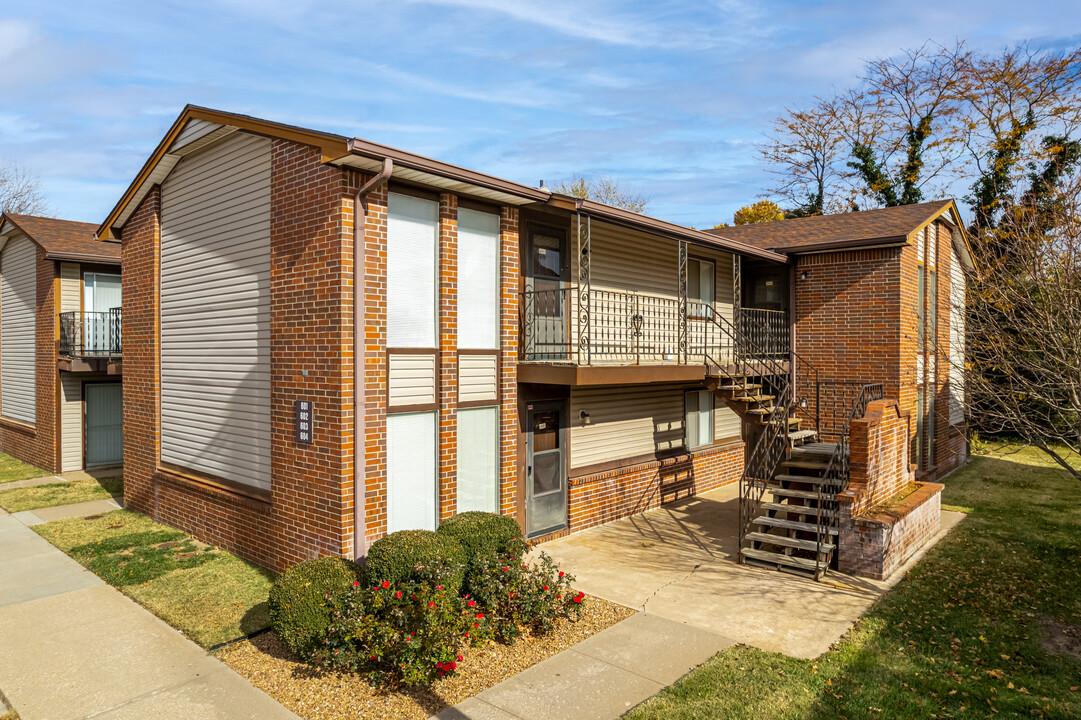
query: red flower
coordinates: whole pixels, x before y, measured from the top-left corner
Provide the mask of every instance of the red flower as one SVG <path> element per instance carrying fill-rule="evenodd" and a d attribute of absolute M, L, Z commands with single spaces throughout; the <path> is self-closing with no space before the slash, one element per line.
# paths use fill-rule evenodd
<path fill-rule="evenodd" d="M 396 598 L 401 598 L 403 594 L 401 591 L 397 591 L 396 594 Z"/>
<path fill-rule="evenodd" d="M 443 586 L 439 585 L 437 585 L 436 588 L 438 590 L 443 590 Z"/>
<path fill-rule="evenodd" d="M 457 665 L 458 664 L 454 661 L 450 661 L 448 664 L 449 669 L 453 671 L 454 670 L 456 669 Z"/>
<path fill-rule="evenodd" d="M 502 568 L 502 571 L 505 572 L 509 571 L 509 567 L 506 567 L 506 566 Z"/>
<path fill-rule="evenodd" d="M 359 582 L 355 581 L 353 582 L 353 586 L 359 586 Z M 329 593 L 328 594 L 329 596 Z"/>
<path fill-rule="evenodd" d="M 560 578 L 564 577 L 564 571 L 559 571 L 558 575 Z"/>
<path fill-rule="evenodd" d="M 479 619 L 483 619 L 485 617 L 483 613 L 481 612 L 477 612 L 479 613 L 476 613 L 475 617 Z"/>
<path fill-rule="evenodd" d="M 428 607 L 431 608 L 435 607 L 436 605 L 437 604 L 433 601 L 431 601 L 428 603 Z"/>
<path fill-rule="evenodd" d="M 467 603 L 467 606 L 470 607 L 475 607 L 476 604 L 474 600 L 470 599 Z"/>
<path fill-rule="evenodd" d="M 573 601 L 578 604 L 580 604 L 583 600 L 584 596 L 584 592 L 580 592 L 577 596 L 573 598 Z"/>
<path fill-rule="evenodd" d="M 459 654 L 456 659 L 460 662 L 461 661 L 463 660 L 463 656 Z"/>
<path fill-rule="evenodd" d="M 390 585 L 389 581 L 384 580 L 381 584 L 382 589 L 387 589 L 391 586 Z"/>
<path fill-rule="evenodd" d="M 544 591 L 547 591 L 549 589 L 548 585 L 544 585 L 543 588 Z"/>
<path fill-rule="evenodd" d="M 479 623 L 474 623 L 474 628 L 479 628 Z"/>

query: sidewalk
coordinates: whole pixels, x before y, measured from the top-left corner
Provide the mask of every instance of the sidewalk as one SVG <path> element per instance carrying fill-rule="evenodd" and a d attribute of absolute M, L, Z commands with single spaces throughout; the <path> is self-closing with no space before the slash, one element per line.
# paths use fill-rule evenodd
<path fill-rule="evenodd" d="M 128 719 L 185 720 L 298 719 L 292 714 L 212 656 L 59 551 L 14 516 L 0 510 L 0 688 L 24 720 Z M 97 501 L 103 509 L 68 506 L 49 508 L 49 515 L 74 516 L 111 510 L 110 501 Z M 43 510 L 20 513 L 44 522 Z"/>
<path fill-rule="evenodd" d="M 607 720 L 620 717 L 631 708 L 652 696 L 733 643 L 727 638 L 649 613 L 639 613 L 589 638 L 575 646 L 435 716 L 436 720 L 547 720 L 553 718 L 573 718 L 577 720 Z"/>

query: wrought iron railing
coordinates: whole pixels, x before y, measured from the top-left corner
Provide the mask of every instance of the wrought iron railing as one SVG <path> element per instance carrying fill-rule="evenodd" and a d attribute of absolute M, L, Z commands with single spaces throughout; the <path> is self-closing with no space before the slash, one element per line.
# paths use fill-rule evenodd
<path fill-rule="evenodd" d="M 60 356 L 76 358 L 114 359 L 122 356 L 122 309 L 117 307 L 104 312 L 71 311 L 60 313 Z"/>
<path fill-rule="evenodd" d="M 836 495 L 847 489 L 849 480 L 849 432 L 852 421 L 863 417 L 870 402 L 884 398 L 884 387 L 882 383 L 862 384 L 844 420 L 836 446 L 828 462 L 823 477 L 823 482 L 818 484 L 817 493 L 817 505 L 819 509 L 816 524 L 815 578 L 820 579 L 832 562 L 833 553 L 823 553 L 822 546 L 824 542 L 829 541 L 839 526 L 840 505 Z M 832 544 L 838 545 L 835 539 Z"/>
<path fill-rule="evenodd" d="M 715 360 L 728 360 L 732 357 L 733 338 L 721 331 L 716 321 L 719 316 L 713 305 L 691 301 L 682 304 L 678 298 L 633 292 L 566 287 L 555 289 L 528 289 L 523 292 L 520 313 L 522 359 L 526 361 L 581 364 L 614 363 L 641 364 L 672 363 L 701 365 L 708 354 Z M 750 337 L 762 358 L 786 358 L 790 342 L 786 313 L 743 308 L 740 313 L 740 332 L 731 334 Z"/>

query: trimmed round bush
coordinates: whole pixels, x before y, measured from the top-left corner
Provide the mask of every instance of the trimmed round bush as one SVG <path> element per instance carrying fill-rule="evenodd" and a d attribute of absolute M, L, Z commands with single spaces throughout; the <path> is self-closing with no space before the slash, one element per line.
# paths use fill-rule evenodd
<path fill-rule="evenodd" d="M 438 571 L 448 589 L 456 594 L 460 590 L 465 573 L 466 555 L 457 538 L 427 530 L 406 530 L 392 533 L 374 542 L 368 550 L 366 570 L 370 581 L 375 583 L 430 579 L 433 571 Z"/>
<path fill-rule="evenodd" d="M 277 577 L 269 592 L 268 605 L 272 628 L 280 639 L 299 657 L 309 659 L 322 641 L 331 620 L 331 611 L 326 599 L 327 593 L 347 590 L 362 579 L 362 570 L 356 563 L 340 558 L 326 557 L 305 561 L 291 567 Z"/>
<path fill-rule="evenodd" d="M 457 538 L 471 564 L 477 556 L 488 556 L 520 552 L 523 539 L 521 528 L 513 518 L 497 514 L 478 511 L 471 511 L 452 516 L 440 524 L 437 533 L 446 536 Z"/>

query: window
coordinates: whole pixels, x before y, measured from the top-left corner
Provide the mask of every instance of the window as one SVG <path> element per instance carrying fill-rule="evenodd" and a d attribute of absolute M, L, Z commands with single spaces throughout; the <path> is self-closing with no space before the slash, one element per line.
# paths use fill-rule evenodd
<path fill-rule="evenodd" d="M 435 529 L 437 524 L 437 487 L 436 412 L 431 412 L 388 414 L 386 424 L 387 486 L 387 533 L 410 529 Z"/>
<path fill-rule="evenodd" d="M 499 325 L 499 215 L 460 208 L 458 218 L 458 345 L 462 348 L 481 349 L 498 349 Z"/>
<path fill-rule="evenodd" d="M 438 243 L 438 202 L 392 193 L 388 198 L 387 240 L 387 346 L 399 348 L 436 348 L 436 262 Z"/>
<path fill-rule="evenodd" d="M 928 467 L 933 466 L 935 462 L 935 393 L 932 391 L 927 393 L 927 415 L 924 422 L 927 432 L 926 447 Z"/>
<path fill-rule="evenodd" d="M 687 286 L 688 314 L 692 317 L 712 319 L 715 296 L 714 290 L 715 280 L 715 265 L 712 261 L 690 258 L 687 262 Z"/>
<path fill-rule="evenodd" d="M 714 437 L 714 397 L 712 392 L 708 390 L 693 390 L 685 393 L 685 443 L 687 448 L 696 448 L 712 444 Z"/>
<path fill-rule="evenodd" d="M 457 469 L 457 512 L 478 511 L 498 513 L 498 407 L 481 407 L 477 408 L 459 409 L 457 413 L 458 430 Z"/>
<path fill-rule="evenodd" d="M 917 352 L 922 354 L 925 349 L 925 340 L 926 336 L 925 319 L 926 283 L 926 269 L 923 265 L 919 265 L 918 271 L 917 306 L 916 310 L 917 316 Z"/>
<path fill-rule="evenodd" d="M 917 400 L 916 421 L 917 425 L 913 447 L 914 462 L 921 470 L 924 466 L 922 456 L 924 425 L 925 391 L 925 386 L 921 383 L 917 388 Z"/>

